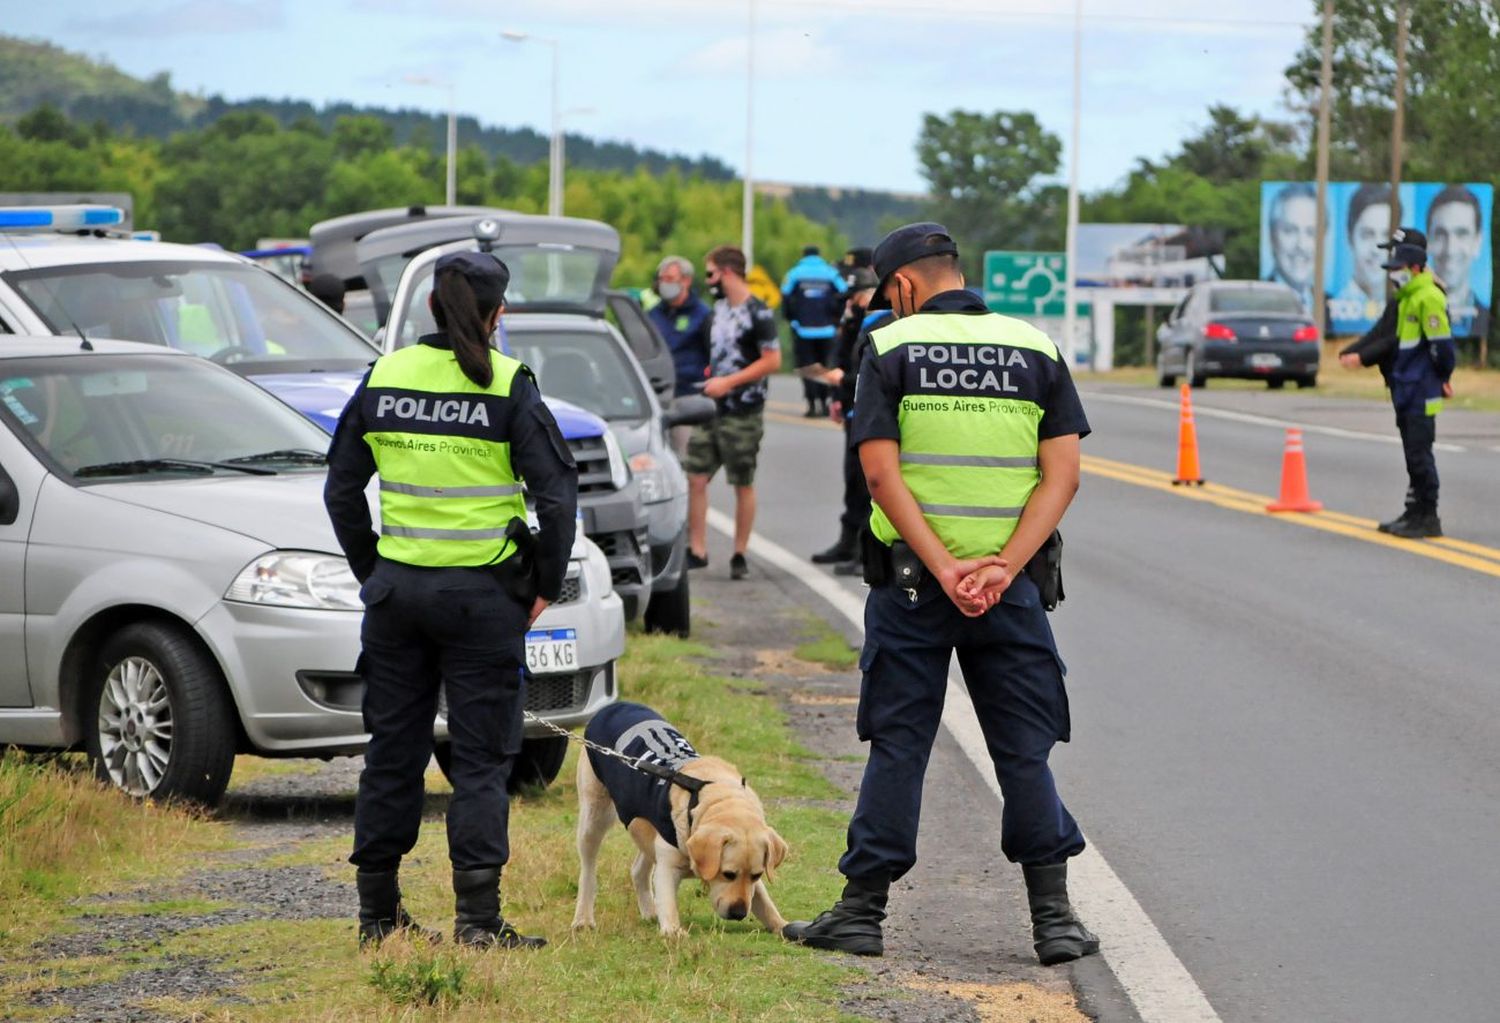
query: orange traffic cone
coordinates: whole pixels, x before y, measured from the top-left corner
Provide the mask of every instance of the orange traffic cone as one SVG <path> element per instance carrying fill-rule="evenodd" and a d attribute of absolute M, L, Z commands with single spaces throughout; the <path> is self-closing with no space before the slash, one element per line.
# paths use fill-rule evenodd
<path fill-rule="evenodd" d="M 1195 423 L 1193 415 L 1189 384 L 1184 383 L 1181 388 L 1181 403 L 1178 444 L 1178 463 L 1176 477 L 1173 481 L 1174 485 L 1195 485 L 1202 486 L 1205 482 L 1201 474 Z"/>
<path fill-rule="evenodd" d="M 1322 504 L 1310 498 L 1302 433 L 1301 428 L 1289 427 L 1286 432 L 1280 499 L 1267 505 L 1267 512 L 1315 512 L 1321 510 Z"/>

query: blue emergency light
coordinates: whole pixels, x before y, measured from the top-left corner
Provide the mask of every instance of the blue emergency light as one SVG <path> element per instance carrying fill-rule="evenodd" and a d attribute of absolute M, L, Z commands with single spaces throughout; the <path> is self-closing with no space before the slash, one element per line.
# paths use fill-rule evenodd
<path fill-rule="evenodd" d="M 117 227 L 124 223 L 124 211 L 116 207 L 97 205 L 61 205 L 47 206 L 0 207 L 0 230 L 37 230 L 70 231 Z"/>

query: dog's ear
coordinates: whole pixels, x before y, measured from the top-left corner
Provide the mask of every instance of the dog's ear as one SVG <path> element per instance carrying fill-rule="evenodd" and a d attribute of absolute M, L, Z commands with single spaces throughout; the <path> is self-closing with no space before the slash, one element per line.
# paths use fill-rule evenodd
<path fill-rule="evenodd" d="M 765 875 L 768 880 L 774 879 L 775 869 L 780 866 L 788 854 L 789 847 L 776 830 L 768 828 L 765 855 Z"/>
<path fill-rule="evenodd" d="M 686 845 L 695 875 L 706 881 L 718 876 L 724 847 L 731 836 L 727 829 L 715 826 L 699 828 L 688 840 Z"/>

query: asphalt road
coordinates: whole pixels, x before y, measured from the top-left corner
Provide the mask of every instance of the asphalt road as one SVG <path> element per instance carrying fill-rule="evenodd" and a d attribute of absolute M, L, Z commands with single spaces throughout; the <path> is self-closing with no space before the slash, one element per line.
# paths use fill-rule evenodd
<path fill-rule="evenodd" d="M 1061 789 L 1092 843 L 1139 902 L 1222 1021 L 1392 1021 L 1500 1018 L 1492 961 L 1500 939 L 1500 674 L 1493 644 L 1500 633 L 1500 416 L 1444 414 L 1438 435 L 1454 449 L 1439 453 L 1447 544 L 1375 543 L 1365 521 L 1398 511 L 1406 482 L 1389 412 L 1379 404 L 1318 399 L 1294 393 L 1196 391 L 1204 475 L 1222 487 L 1188 492 L 1165 483 L 1174 466 L 1177 418 L 1171 391 L 1091 387 L 1082 383 L 1091 424 L 1083 489 L 1065 521 L 1067 602 L 1052 619 L 1069 672 L 1074 741 L 1053 755 Z M 761 458 L 758 533 L 800 555 L 822 548 L 836 535 L 840 432 L 801 418 L 795 380 L 778 379 Z M 1311 519 L 1266 516 L 1257 496 L 1277 493 L 1284 421 L 1306 426 L 1312 491 L 1330 513 Z M 727 487 L 716 483 L 712 500 L 724 512 L 732 507 Z M 923 829 L 963 826 L 929 817 Z"/>

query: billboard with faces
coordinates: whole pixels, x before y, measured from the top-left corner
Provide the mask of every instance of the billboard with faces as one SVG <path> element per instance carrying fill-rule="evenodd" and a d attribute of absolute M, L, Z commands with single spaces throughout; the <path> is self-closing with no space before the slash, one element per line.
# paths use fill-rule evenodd
<path fill-rule="evenodd" d="M 1400 224 L 1422 230 L 1428 237 L 1428 264 L 1447 291 L 1451 325 L 1455 337 L 1478 337 L 1487 332 L 1493 287 L 1490 221 L 1493 210 L 1493 185 L 1480 183 L 1406 183 L 1399 187 Z M 1329 333 L 1342 336 L 1364 332 L 1378 319 L 1385 304 L 1386 250 L 1377 247 L 1389 237 L 1391 194 L 1389 184 L 1329 183 L 1325 283 Z M 1316 228 L 1316 188 L 1312 182 L 1263 182 L 1261 196 L 1261 278 L 1285 283 L 1296 291 L 1307 308 L 1311 309 Z"/>

